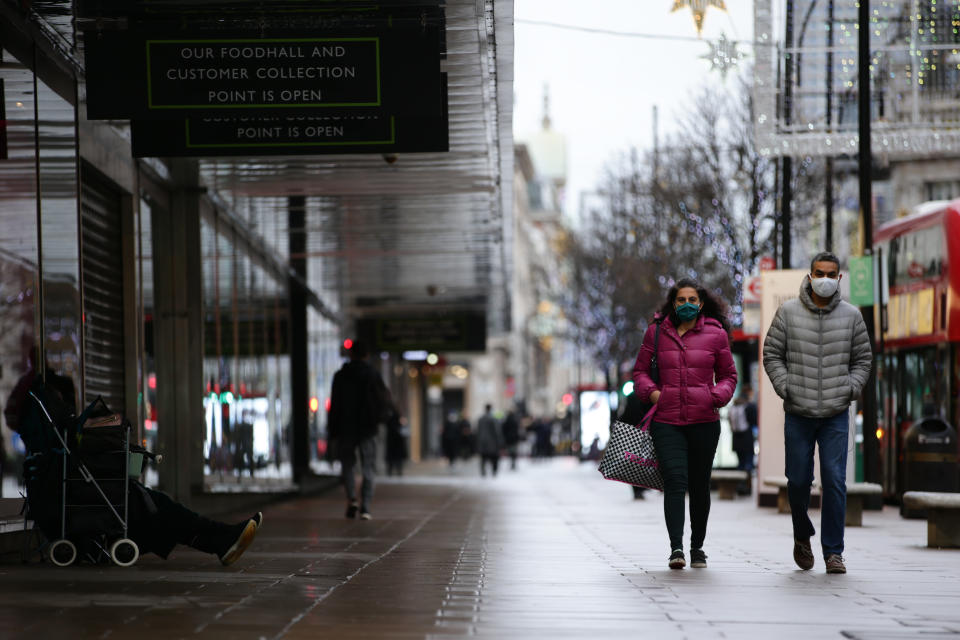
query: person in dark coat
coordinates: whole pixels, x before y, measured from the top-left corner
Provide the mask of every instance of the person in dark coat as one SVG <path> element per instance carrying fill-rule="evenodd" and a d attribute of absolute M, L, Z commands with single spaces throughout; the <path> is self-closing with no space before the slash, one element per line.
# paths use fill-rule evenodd
<path fill-rule="evenodd" d="M 330 438 L 335 441 L 342 468 L 342 476 L 348 504 L 345 517 L 351 518 L 372 519 L 370 509 L 374 488 L 376 457 L 376 437 L 378 425 L 384 423 L 394 409 L 390 394 L 378 372 L 366 361 L 367 353 L 366 347 L 361 341 L 354 341 L 349 351 L 350 360 L 335 374 L 332 383 L 328 421 Z M 361 502 L 357 502 L 354 469 L 358 450 L 360 458 L 362 479 Z"/>
<path fill-rule="evenodd" d="M 448 459 L 450 467 L 454 465 L 460 453 L 461 443 L 461 428 L 458 417 L 457 412 L 450 412 L 444 423 L 441 438 L 441 446 L 444 456 Z"/>
<path fill-rule="evenodd" d="M 738 457 L 738 469 L 752 473 L 754 468 L 755 446 L 754 428 L 757 423 L 757 412 L 756 405 L 752 400 L 752 389 L 749 385 L 743 384 L 740 395 L 734 400 L 734 404 L 730 409 L 729 419 L 732 433 L 732 448 Z"/>
<path fill-rule="evenodd" d="M 61 493 L 63 444 L 54 434 L 58 431 L 63 433 L 70 449 L 75 453 L 76 440 L 73 434 L 78 419 L 75 413 L 75 399 L 71 392 L 74 387 L 71 379 L 46 371 L 46 383 L 37 375 L 31 376 L 19 390 L 14 410 L 4 412 L 11 429 L 20 434 L 27 448 L 24 477 L 27 491 L 27 515 L 51 542 L 61 537 Z M 136 480 L 129 478 L 129 523 L 128 536 L 142 553 L 151 552 L 165 559 L 179 543 L 216 556 L 225 567 L 234 563 L 252 543 L 263 522 L 262 512 L 233 524 L 207 518 L 193 511 L 164 493 L 145 486 Z M 87 552 L 81 538 L 79 552 Z M 56 441 L 47 439 L 49 433 Z"/>
<path fill-rule="evenodd" d="M 406 435 L 407 437 L 406 419 L 397 412 L 393 411 L 386 424 L 386 444 L 385 459 L 388 475 L 403 475 L 403 465 L 408 456 Z"/>
<path fill-rule="evenodd" d="M 511 462 L 510 470 L 516 470 L 520 436 L 520 426 L 515 411 L 509 411 L 501 426 L 503 441 Z"/>
<path fill-rule="evenodd" d="M 477 434 L 477 446 L 480 457 L 480 463 L 481 475 L 486 475 L 486 465 L 491 464 L 493 477 L 497 475 L 500 452 L 503 443 L 499 426 L 496 419 L 492 413 L 492 405 L 486 403 L 484 414 L 478 419 Z"/>

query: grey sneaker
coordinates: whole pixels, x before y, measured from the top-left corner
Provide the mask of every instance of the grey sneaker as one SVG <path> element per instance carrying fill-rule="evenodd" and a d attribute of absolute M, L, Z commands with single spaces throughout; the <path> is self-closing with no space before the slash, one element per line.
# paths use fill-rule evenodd
<path fill-rule="evenodd" d="M 671 554 L 669 558 L 668 565 L 670 569 L 679 570 L 684 568 L 686 564 L 682 549 L 675 549 Z"/>
<path fill-rule="evenodd" d="M 811 547 L 809 538 L 805 539 L 795 539 L 793 551 L 793 557 L 798 567 L 804 570 L 810 570 L 814 565 L 814 556 Z"/>
<path fill-rule="evenodd" d="M 691 554 L 691 568 L 707 568 L 707 556 L 702 549 L 691 549 L 690 556 Z"/>
<path fill-rule="evenodd" d="M 843 558 L 838 554 L 832 554 L 827 556 L 825 561 L 826 565 L 826 573 L 831 574 L 846 574 L 846 569 Z"/>

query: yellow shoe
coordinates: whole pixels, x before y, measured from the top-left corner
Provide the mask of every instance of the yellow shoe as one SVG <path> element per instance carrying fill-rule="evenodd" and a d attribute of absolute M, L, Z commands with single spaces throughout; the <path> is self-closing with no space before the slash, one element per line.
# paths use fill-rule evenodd
<path fill-rule="evenodd" d="M 242 529 L 233 543 L 223 554 L 219 556 L 220 561 L 223 566 L 228 566 L 235 562 L 246 550 L 252 543 L 262 522 L 262 514 L 258 512 L 257 514 L 242 525 Z"/>

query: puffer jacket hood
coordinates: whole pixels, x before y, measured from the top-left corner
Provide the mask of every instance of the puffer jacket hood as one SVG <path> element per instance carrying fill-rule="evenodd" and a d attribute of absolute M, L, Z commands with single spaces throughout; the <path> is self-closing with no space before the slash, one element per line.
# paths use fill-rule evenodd
<path fill-rule="evenodd" d="M 647 330 L 633 370 L 634 389 L 641 399 L 647 400 L 654 390 L 661 391 L 653 419 L 658 422 L 678 425 L 711 422 L 719 419 L 719 408 L 730 402 L 737 383 L 737 373 L 730 349 L 728 336 L 719 321 L 700 315 L 692 328 L 680 336 L 670 318 L 656 315 L 661 324 L 658 352 L 659 383 L 650 378 L 650 363 L 653 352 L 656 323 L 651 323 Z"/>
<path fill-rule="evenodd" d="M 851 402 L 858 397 L 867 381 L 872 365 L 872 352 L 865 323 L 859 309 L 841 299 L 839 291 L 834 293 L 825 307 L 819 308 L 813 301 L 810 279 L 808 274 L 803 280 L 798 297 L 784 302 L 777 311 L 768 330 L 763 347 L 763 366 L 777 394 L 783 399 L 785 412 L 808 417 L 831 417 L 848 409 Z"/>

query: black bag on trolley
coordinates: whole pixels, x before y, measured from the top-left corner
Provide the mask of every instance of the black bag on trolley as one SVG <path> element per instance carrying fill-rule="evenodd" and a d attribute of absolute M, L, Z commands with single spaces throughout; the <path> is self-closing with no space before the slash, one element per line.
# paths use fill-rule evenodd
<path fill-rule="evenodd" d="M 138 477 L 142 471 L 143 459 L 147 450 L 134 440 L 135 435 L 130 422 L 123 414 L 111 411 L 100 395 L 84 411 L 78 419 L 77 448 L 78 455 L 94 476 L 110 475 L 121 476 L 126 468 L 128 477 Z"/>

